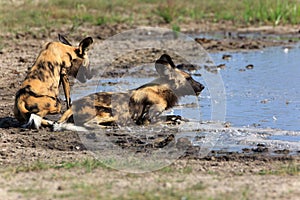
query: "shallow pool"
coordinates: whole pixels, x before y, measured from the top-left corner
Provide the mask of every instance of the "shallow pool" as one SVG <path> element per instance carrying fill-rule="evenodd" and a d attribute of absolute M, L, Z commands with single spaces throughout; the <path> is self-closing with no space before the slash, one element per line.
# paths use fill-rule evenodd
<path fill-rule="evenodd" d="M 216 53 L 211 55 L 216 64 L 226 64 L 225 70 L 220 70 L 226 91 L 226 120 L 236 126 L 253 126 L 266 128 L 267 127 L 289 130 L 300 130 L 300 90 L 298 89 L 300 82 L 300 58 L 299 60 L 300 51 L 299 44 L 292 48 L 276 47 L 267 48 L 259 51 L 254 51 L 230 53 L 232 59 L 226 60 L 222 59 L 223 53 Z M 202 102 L 204 119 L 210 118 L 206 114 L 209 109 L 210 101 L 205 98 L 208 94 L 204 90 Z M 246 69 L 247 65 L 253 65 L 253 69 Z"/>

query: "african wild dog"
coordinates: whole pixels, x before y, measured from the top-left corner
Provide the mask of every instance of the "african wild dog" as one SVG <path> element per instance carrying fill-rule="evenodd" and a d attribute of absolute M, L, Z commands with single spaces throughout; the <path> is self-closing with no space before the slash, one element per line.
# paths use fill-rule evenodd
<path fill-rule="evenodd" d="M 149 83 L 128 92 L 100 92 L 91 94 L 73 102 L 72 108 L 68 109 L 54 126 L 54 130 L 61 130 L 65 129 L 74 130 L 78 130 L 76 127 L 69 123 L 64 123 L 75 113 L 74 117 L 77 125 L 89 127 L 91 123 L 96 123 L 96 125 L 105 126 L 115 124 L 126 124 L 132 122 L 132 121 L 139 125 L 151 122 L 165 110 L 173 107 L 177 103 L 179 98 L 186 95 L 199 95 L 204 88 L 202 84 L 196 81 L 187 73 L 176 68 L 170 56 L 164 53 L 155 63 L 155 67 L 160 77 Z"/>
<path fill-rule="evenodd" d="M 71 106 L 69 76 L 69 75 L 77 78 L 80 82 L 84 82 L 91 77 L 89 66 L 89 60 L 87 54 L 88 49 L 93 42 L 92 37 L 87 37 L 81 41 L 78 47 L 73 46 L 61 35 L 59 35 L 60 42 L 51 42 L 46 44 L 39 54 L 34 64 L 29 70 L 27 75 L 16 94 L 14 110 L 14 115 L 20 122 L 25 123 L 22 127 L 32 127 L 38 129 L 41 125 L 46 126 L 52 125 L 52 122 L 42 118 L 49 114 L 58 114 L 61 110 L 61 104 L 58 97 L 60 84 L 63 85 L 68 110 Z"/>

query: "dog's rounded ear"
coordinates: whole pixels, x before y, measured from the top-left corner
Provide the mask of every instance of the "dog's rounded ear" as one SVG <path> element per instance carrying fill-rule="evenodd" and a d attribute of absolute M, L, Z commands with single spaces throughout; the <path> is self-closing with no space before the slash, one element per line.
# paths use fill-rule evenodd
<path fill-rule="evenodd" d="M 156 71 L 157 71 L 159 75 L 163 76 L 167 76 L 171 74 L 169 73 L 176 68 L 176 67 L 171 58 L 168 54 L 164 54 L 156 61 L 155 65 Z"/>
<path fill-rule="evenodd" d="M 80 42 L 79 46 L 80 54 L 84 54 L 84 52 L 88 51 L 89 46 L 93 43 L 93 39 L 90 37 L 88 37 L 84 39 Z"/>
<path fill-rule="evenodd" d="M 58 33 L 59 41 L 66 45 L 72 46 L 70 42 L 63 36 L 60 34 L 59 35 Z"/>

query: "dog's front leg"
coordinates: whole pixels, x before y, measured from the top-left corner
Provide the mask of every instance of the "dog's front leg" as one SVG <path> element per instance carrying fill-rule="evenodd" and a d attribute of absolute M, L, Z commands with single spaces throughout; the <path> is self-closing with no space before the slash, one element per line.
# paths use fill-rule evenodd
<path fill-rule="evenodd" d="M 68 121 L 69 119 L 73 114 L 72 108 L 67 109 L 65 112 L 64 112 L 62 116 L 57 122 L 60 123 L 64 123 Z"/>
<path fill-rule="evenodd" d="M 61 77 L 61 81 L 62 83 L 65 96 L 67 105 L 67 109 L 69 109 L 71 106 L 70 89 L 70 85 L 69 81 L 68 76 L 67 74 L 62 74 Z"/>

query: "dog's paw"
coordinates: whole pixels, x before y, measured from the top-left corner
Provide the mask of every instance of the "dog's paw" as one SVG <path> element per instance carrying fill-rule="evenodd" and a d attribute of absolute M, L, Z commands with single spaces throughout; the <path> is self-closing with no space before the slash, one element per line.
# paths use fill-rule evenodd
<path fill-rule="evenodd" d="M 55 132 L 62 131 L 62 128 L 61 123 L 54 122 L 51 128 L 51 130 Z"/>
<path fill-rule="evenodd" d="M 21 126 L 23 128 L 28 128 L 39 129 L 41 126 L 42 121 L 42 117 L 39 116 L 35 114 L 31 114 L 29 119 L 27 123 Z"/>
<path fill-rule="evenodd" d="M 160 117 L 164 118 L 166 123 L 168 124 L 177 125 L 182 123 L 183 122 L 189 122 L 189 120 L 179 115 L 165 115 L 167 116 L 162 116 Z"/>

